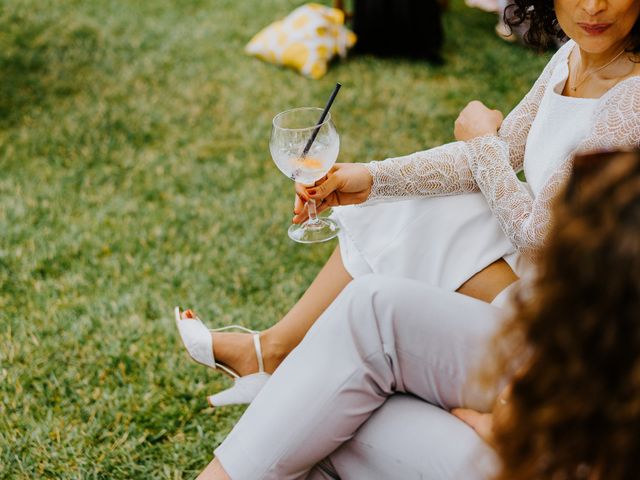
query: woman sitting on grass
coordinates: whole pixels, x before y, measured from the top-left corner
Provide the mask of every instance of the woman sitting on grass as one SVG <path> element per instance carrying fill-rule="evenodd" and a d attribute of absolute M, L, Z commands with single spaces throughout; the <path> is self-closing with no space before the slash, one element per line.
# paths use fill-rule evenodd
<path fill-rule="evenodd" d="M 553 225 L 531 291 L 521 290 L 511 320 L 504 323 L 498 337 L 502 378 L 515 378 L 504 390 L 496 378 L 484 388 L 466 379 L 479 365 L 496 359 L 491 338 L 500 327 L 503 310 L 468 297 L 426 286 L 420 282 L 370 275 L 354 280 L 336 299 L 297 347 L 280 366 L 223 443 L 199 479 L 295 479 L 299 478 L 410 479 L 557 479 L 619 480 L 637 478 L 640 462 L 640 198 L 640 153 L 607 153 L 576 157 L 574 172 L 554 208 Z M 500 462 L 486 445 L 455 416 L 466 421 L 497 450 Z M 494 403 L 494 415 L 466 409 L 445 410 L 462 406 L 485 412 L 490 410 Z M 398 400 L 397 392 L 416 395 Z M 495 393 L 503 390 L 497 402 Z"/>
<path fill-rule="evenodd" d="M 474 101 L 463 110 L 456 123 L 456 142 L 407 156 L 366 164 L 337 164 L 324 181 L 312 188 L 297 187 L 296 223 L 305 219 L 302 202 L 310 196 L 320 203 L 320 211 L 333 205 L 343 226 L 339 247 L 297 304 L 274 326 L 259 334 L 211 333 L 200 321 L 182 322 L 177 311 L 177 324 L 189 352 L 195 360 L 213 368 L 220 365 L 237 378 L 233 388 L 208 398 L 212 405 L 250 402 L 283 359 L 294 349 L 313 324 L 352 279 L 371 273 L 417 280 L 425 284 L 499 303 L 504 295 L 497 296 L 527 270 L 549 227 L 550 205 L 559 188 L 569 175 L 575 152 L 640 144 L 640 2 L 633 0 L 517 0 L 508 20 L 514 25 L 529 21 L 528 40 L 544 44 L 550 36 L 567 36 L 571 39 L 556 53 L 522 102 L 502 122 L 502 115 Z M 515 172 L 524 168 L 529 184 L 520 183 Z M 365 202 L 369 208 L 343 206 Z M 401 198 L 404 202 L 383 202 Z"/>

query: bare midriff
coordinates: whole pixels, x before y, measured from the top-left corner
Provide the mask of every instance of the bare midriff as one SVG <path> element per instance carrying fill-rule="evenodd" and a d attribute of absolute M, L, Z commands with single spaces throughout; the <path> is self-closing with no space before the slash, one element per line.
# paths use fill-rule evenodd
<path fill-rule="evenodd" d="M 517 275 L 513 271 L 506 261 L 502 258 L 497 260 L 480 271 L 470 278 L 458 288 L 457 292 L 486 302 L 490 302 L 503 290 L 518 279 Z"/>

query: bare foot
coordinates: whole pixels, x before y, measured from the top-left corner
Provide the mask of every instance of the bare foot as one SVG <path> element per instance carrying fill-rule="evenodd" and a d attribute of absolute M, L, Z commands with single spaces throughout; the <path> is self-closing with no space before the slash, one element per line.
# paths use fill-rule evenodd
<path fill-rule="evenodd" d="M 214 347 L 214 354 L 217 361 L 224 364 L 242 376 L 258 372 L 258 363 L 254 346 L 252 335 L 244 333 L 228 333 L 220 332 L 211 334 Z"/>
<path fill-rule="evenodd" d="M 225 365 L 237 373 L 242 376 L 258 372 L 258 363 L 252 334 L 245 333 L 211 332 L 214 357 L 216 361 Z M 278 352 L 277 348 L 271 346 L 261 333 L 260 339 L 264 368 L 267 373 L 273 373 L 283 359 L 285 355 Z M 182 319 L 196 318 L 196 314 L 190 309 L 182 312 Z"/>
<path fill-rule="evenodd" d="M 253 335 L 245 333 L 233 333 L 217 332 L 212 334 L 215 358 L 234 370 L 241 376 L 258 372 L 258 362 L 254 344 Z M 286 356 L 286 352 L 282 352 L 268 341 L 268 339 L 260 332 L 260 342 L 265 372 L 271 375 Z"/>

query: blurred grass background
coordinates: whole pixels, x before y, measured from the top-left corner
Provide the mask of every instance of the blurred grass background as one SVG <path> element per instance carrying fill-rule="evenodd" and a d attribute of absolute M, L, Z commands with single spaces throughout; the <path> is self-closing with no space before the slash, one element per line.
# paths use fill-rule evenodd
<path fill-rule="evenodd" d="M 170 0 L 0 0 L 0 478 L 142 478 L 171 479 L 190 478 L 210 460 L 211 453 L 243 411 L 239 408 L 207 409 L 205 395 L 226 387 L 228 380 L 189 361 L 175 333 L 171 311 L 175 304 L 194 307 L 212 327 L 234 322 L 259 329 L 274 323 L 301 294 L 336 244 L 301 246 L 285 236 L 293 208 L 292 184 L 272 165 L 267 146 L 272 115 L 287 108 L 304 105 L 321 106 L 337 80 L 345 85 L 332 111 L 342 137 L 341 161 L 365 161 L 408 153 L 452 140 L 453 120 L 468 101 L 475 98 L 508 112 L 534 82 L 548 58 L 499 41 L 493 33 L 495 16 L 466 8 L 461 0 L 454 0 L 446 16 L 445 66 L 361 57 L 335 64 L 322 81 L 312 81 L 244 55 L 242 46 L 261 28 L 300 5 L 302 1 Z"/>

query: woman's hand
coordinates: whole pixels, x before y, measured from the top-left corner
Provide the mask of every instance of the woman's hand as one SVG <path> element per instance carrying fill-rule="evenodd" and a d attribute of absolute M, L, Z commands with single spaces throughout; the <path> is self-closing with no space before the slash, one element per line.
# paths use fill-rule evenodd
<path fill-rule="evenodd" d="M 476 101 L 472 101 L 462 110 L 455 122 L 454 133 L 456 140 L 463 141 L 468 141 L 480 136 L 491 135 L 496 135 L 501 125 L 504 118 L 502 113 L 497 110 L 492 110 L 485 106 L 482 102 Z"/>
<path fill-rule="evenodd" d="M 484 441 L 490 445 L 494 445 L 494 425 L 505 425 L 509 420 L 509 400 L 511 393 L 511 385 L 507 385 L 500 394 L 496 400 L 492 413 L 481 413 L 472 409 L 464 408 L 455 408 L 451 410 L 451 413 L 473 428 L 476 432 Z"/>
<path fill-rule="evenodd" d="M 334 206 L 357 204 L 364 202 L 369 197 L 373 180 L 368 170 L 363 164 L 355 163 L 336 163 L 325 176 L 311 187 L 306 187 L 296 182 L 296 197 L 295 201 L 293 223 L 301 223 L 308 218 L 306 203 L 309 199 L 315 199 L 318 213 Z"/>
<path fill-rule="evenodd" d="M 472 409 L 462 408 L 456 408 L 450 411 L 454 415 L 474 429 L 478 435 L 487 443 L 491 446 L 493 443 L 493 413 L 481 413 Z"/>

